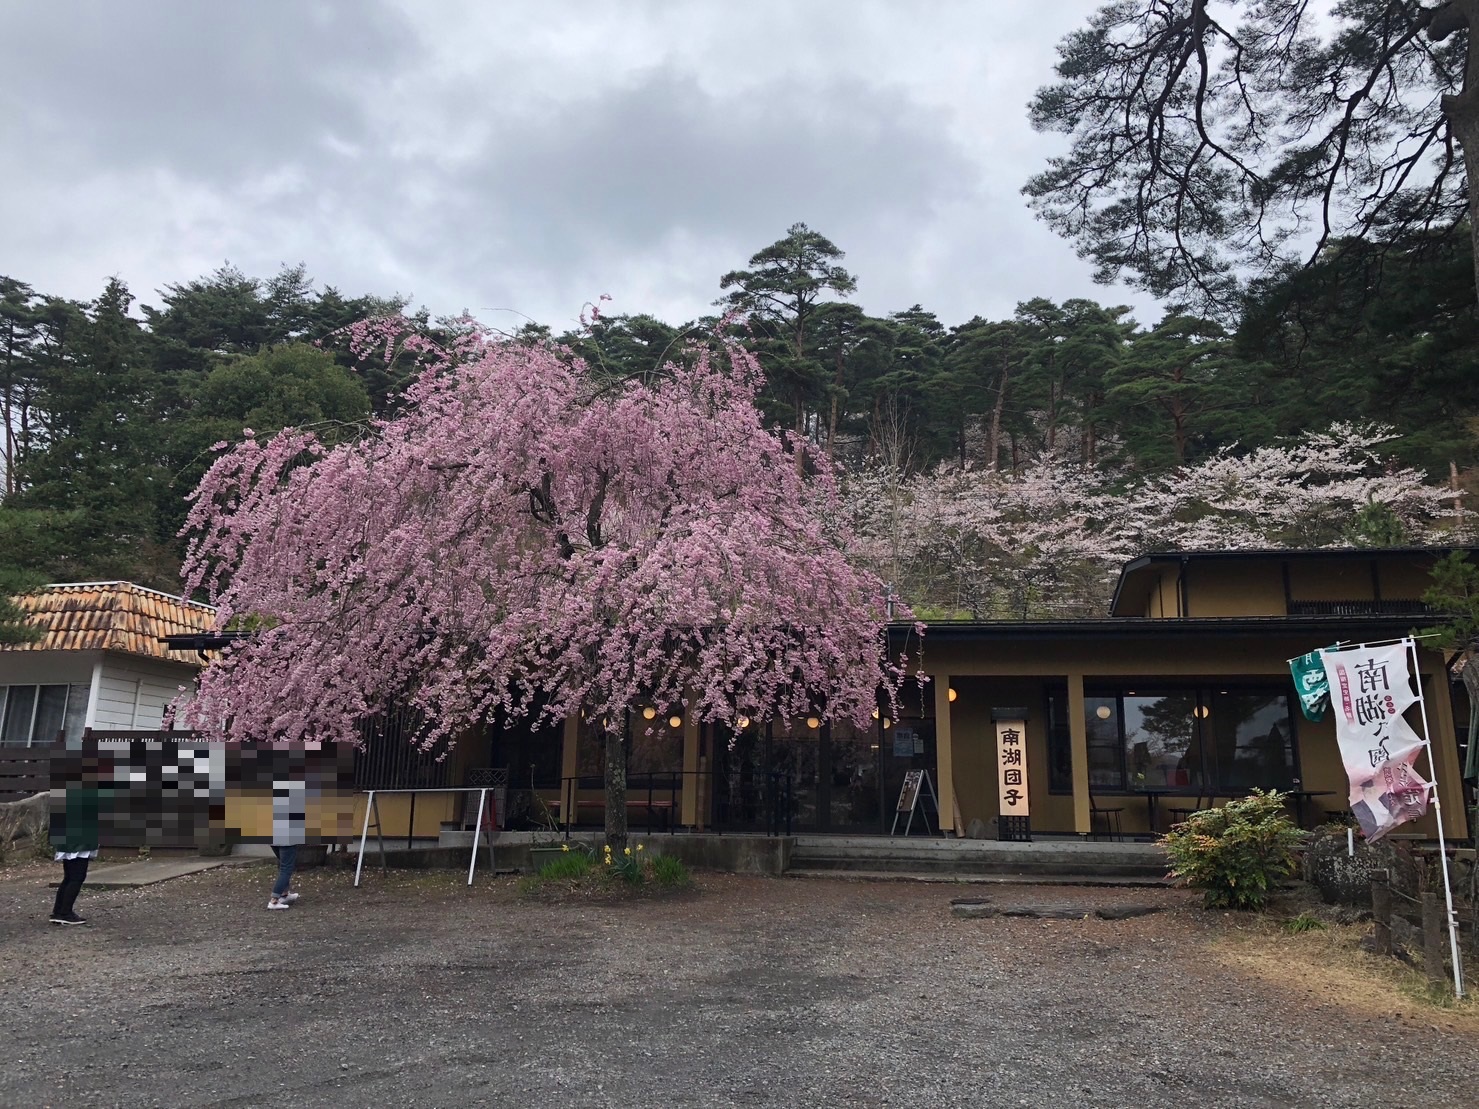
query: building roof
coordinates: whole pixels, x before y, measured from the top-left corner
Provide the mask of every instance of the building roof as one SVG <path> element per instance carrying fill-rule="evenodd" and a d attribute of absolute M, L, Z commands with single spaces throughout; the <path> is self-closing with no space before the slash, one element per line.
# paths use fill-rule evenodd
<path fill-rule="evenodd" d="M 168 649 L 160 640 L 163 636 L 205 632 L 215 627 L 215 608 L 124 581 L 56 584 L 16 598 L 17 605 L 28 615 L 28 622 L 44 632 L 41 638 L 33 642 L 0 646 L 1 651 L 109 651 L 200 666 L 203 662 L 195 651 Z"/>
<path fill-rule="evenodd" d="M 1168 619 L 1140 617 L 1124 617 L 1031 621 L 939 621 L 927 623 L 924 645 L 945 641 L 1016 641 L 1036 639 L 1086 640 L 1091 639 L 1159 639 L 1225 637 L 1311 637 L 1325 646 L 1338 640 L 1345 642 L 1401 636 L 1411 631 L 1415 620 L 1411 615 L 1368 614 L 1357 616 L 1309 616 L 1201 617 Z M 896 623 L 889 625 L 890 635 L 899 640 L 912 634 L 913 624 Z"/>
<path fill-rule="evenodd" d="M 1359 561 L 1418 560 L 1434 562 L 1455 551 L 1462 551 L 1472 556 L 1479 556 L 1479 546 L 1437 546 L 1419 547 L 1400 547 L 1261 548 L 1233 549 L 1177 550 L 1147 553 L 1125 563 L 1122 567 L 1110 604 L 1110 614 L 1117 616 L 1124 612 L 1137 610 L 1148 595 L 1154 580 L 1153 567 L 1201 562 L 1254 562 Z"/>

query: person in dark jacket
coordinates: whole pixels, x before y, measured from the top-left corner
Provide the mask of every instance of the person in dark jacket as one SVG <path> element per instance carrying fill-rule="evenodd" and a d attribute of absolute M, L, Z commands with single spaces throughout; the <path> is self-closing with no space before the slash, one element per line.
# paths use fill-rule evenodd
<path fill-rule="evenodd" d="M 102 796 L 100 760 L 93 754 L 80 759 L 80 772 L 67 778 L 62 806 L 57 806 L 54 790 L 51 838 L 56 860 L 63 864 L 63 878 L 57 889 L 50 923 L 63 925 L 83 925 L 87 921 L 75 912 L 76 899 L 85 881 L 90 861 L 99 854 L 99 813 Z"/>

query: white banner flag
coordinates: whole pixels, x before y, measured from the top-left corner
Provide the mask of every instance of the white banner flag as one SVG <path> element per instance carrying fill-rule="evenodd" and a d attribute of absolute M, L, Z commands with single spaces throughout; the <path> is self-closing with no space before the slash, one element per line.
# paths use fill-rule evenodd
<path fill-rule="evenodd" d="M 1350 786 L 1350 807 L 1368 841 L 1376 841 L 1398 826 L 1426 814 L 1430 786 L 1413 768 L 1424 743 L 1401 714 L 1415 702 L 1408 663 L 1410 644 L 1405 641 L 1395 645 L 1324 651 L 1323 656 L 1335 713 L 1336 735 Z"/>

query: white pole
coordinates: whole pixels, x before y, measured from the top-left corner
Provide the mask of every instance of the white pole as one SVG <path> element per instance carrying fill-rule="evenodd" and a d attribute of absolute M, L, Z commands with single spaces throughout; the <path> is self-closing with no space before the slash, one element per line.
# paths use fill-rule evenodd
<path fill-rule="evenodd" d="M 481 789 L 477 819 L 475 824 L 474 835 L 467 881 L 468 886 L 472 886 L 480 838 L 486 797 L 486 789 Z"/>
<path fill-rule="evenodd" d="M 1464 998 L 1462 963 L 1458 946 L 1456 920 L 1448 865 L 1441 807 L 1438 791 L 1436 765 L 1432 754 L 1421 672 L 1415 642 L 1411 637 L 1406 641 L 1417 691 L 1417 697 L 1423 728 L 1423 742 L 1428 756 L 1431 779 L 1430 789 L 1438 835 L 1441 868 L 1443 877 L 1455 992 L 1457 998 Z"/>
<path fill-rule="evenodd" d="M 359 852 L 353 885 L 357 888 L 360 884 L 361 875 L 371 811 L 374 803 L 374 789 L 368 794 Z"/>

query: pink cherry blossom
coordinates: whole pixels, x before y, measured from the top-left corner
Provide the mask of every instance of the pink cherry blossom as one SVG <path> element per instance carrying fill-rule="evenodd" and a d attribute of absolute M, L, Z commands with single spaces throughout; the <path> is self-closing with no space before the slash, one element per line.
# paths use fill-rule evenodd
<path fill-rule="evenodd" d="M 443 348 L 398 321 L 373 321 L 354 329 L 356 346 L 419 359 L 422 368 L 398 415 L 356 441 L 330 446 L 302 429 L 245 441 L 218 458 L 193 495 L 185 575 L 218 608 L 222 627 L 241 617 L 260 630 L 205 669 L 189 720 L 236 740 L 357 740 L 360 720 L 397 703 L 422 711 L 426 722 L 415 742 L 439 750 L 494 713 L 605 717 L 616 734 L 628 705 L 681 703 L 703 720 L 824 717 L 867 725 L 881 693 L 896 694 L 905 661 L 885 654 L 883 584 L 843 555 L 849 542 L 833 472 L 798 465 L 792 444 L 764 429 L 755 401 L 763 376 L 752 356 L 717 335 L 641 380 L 610 381 L 561 349 L 504 341 L 468 324 Z"/>

